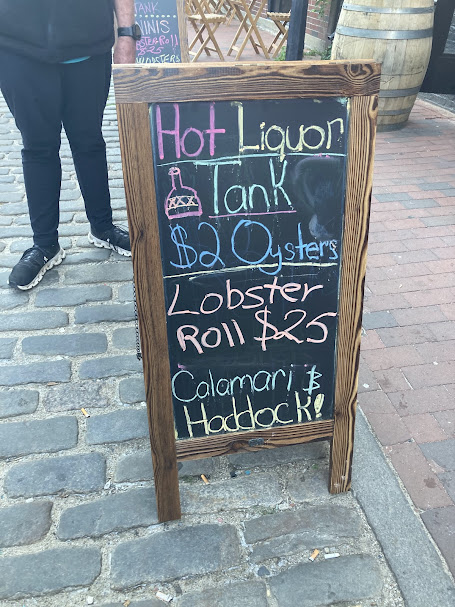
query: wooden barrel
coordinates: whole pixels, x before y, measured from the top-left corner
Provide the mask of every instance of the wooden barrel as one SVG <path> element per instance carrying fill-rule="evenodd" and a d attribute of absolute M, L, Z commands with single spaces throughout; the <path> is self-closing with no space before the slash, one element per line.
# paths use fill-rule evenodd
<path fill-rule="evenodd" d="M 382 64 L 382 72 L 379 99 L 378 130 L 390 130 L 401 128 L 407 121 L 428 66 L 431 51 L 434 11 L 434 0 L 352 0 L 352 4 L 349 0 L 343 4 L 335 34 L 332 50 L 332 59 L 374 59 Z"/>

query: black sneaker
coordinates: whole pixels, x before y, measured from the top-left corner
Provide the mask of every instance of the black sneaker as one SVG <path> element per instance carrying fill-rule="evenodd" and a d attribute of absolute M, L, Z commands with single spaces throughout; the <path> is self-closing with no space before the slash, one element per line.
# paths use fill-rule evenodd
<path fill-rule="evenodd" d="M 110 228 L 102 233 L 95 232 L 92 227 L 89 233 L 88 238 L 89 242 L 97 247 L 111 249 L 124 256 L 131 256 L 131 250 L 130 239 L 128 231 L 118 226 L 114 225 Z"/>
<path fill-rule="evenodd" d="M 65 257 L 65 252 L 58 244 L 51 248 L 43 248 L 35 244 L 33 247 L 26 250 L 19 261 L 14 267 L 9 277 L 8 281 L 10 286 L 21 290 L 27 290 L 32 288 L 40 282 L 47 271 L 62 262 Z"/>

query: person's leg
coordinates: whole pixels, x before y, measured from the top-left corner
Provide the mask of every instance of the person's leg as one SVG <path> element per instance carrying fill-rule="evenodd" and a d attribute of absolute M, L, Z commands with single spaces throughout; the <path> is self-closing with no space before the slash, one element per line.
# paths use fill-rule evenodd
<path fill-rule="evenodd" d="M 45 248 L 56 247 L 58 240 L 59 202 L 61 179 L 61 170 L 59 154 L 61 126 L 61 91 L 59 66 L 48 64 L 0 50 L 0 87 L 23 138 L 22 160 L 25 186 L 34 241 L 38 245 Z"/>
<path fill-rule="evenodd" d="M 112 213 L 111 209 L 105 144 L 102 133 L 102 121 L 110 85 L 111 67 L 111 52 L 101 55 L 94 56 L 87 60 L 77 63 L 63 65 L 63 123 L 71 148 L 76 171 L 81 191 L 84 199 L 87 216 L 92 228 L 98 232 L 103 232 L 112 227 Z"/>
<path fill-rule="evenodd" d="M 8 280 L 10 286 L 26 291 L 39 283 L 46 271 L 61 263 L 66 254 L 58 245 L 59 201 L 61 181 L 61 168 L 59 155 L 61 126 L 61 90 L 59 66 L 45 64 L 26 57 L 0 50 L 0 87 L 23 138 L 22 160 L 25 186 L 33 235 L 34 246 L 26 251 L 12 270 Z"/>

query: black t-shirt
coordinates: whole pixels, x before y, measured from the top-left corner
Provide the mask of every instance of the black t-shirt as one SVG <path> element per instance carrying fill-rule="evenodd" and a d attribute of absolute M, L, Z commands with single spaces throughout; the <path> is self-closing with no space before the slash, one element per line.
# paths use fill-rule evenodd
<path fill-rule="evenodd" d="M 24 55 L 49 63 L 57 63 L 78 57 L 100 54 L 108 51 L 114 44 L 113 0 L 0 0 L 0 47 Z"/>

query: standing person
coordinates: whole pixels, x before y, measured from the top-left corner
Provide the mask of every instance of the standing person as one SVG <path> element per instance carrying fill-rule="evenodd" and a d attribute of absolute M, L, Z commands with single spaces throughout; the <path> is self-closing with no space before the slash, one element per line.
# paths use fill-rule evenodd
<path fill-rule="evenodd" d="M 22 158 L 24 181 L 33 235 L 33 246 L 25 252 L 8 277 L 10 286 L 23 290 L 30 289 L 40 282 L 46 271 L 61 263 L 66 255 L 58 241 L 59 207 L 61 180 L 60 146 L 62 124 L 65 129 L 69 142 L 90 228 L 88 239 L 94 246 L 112 249 L 123 255 L 131 256 L 129 232 L 113 224 L 109 190 L 105 143 L 102 134 L 102 121 L 110 84 L 115 11 L 118 25 L 118 40 L 114 50 L 114 63 L 135 63 L 136 40 L 140 38 L 140 30 L 134 23 L 134 0 L 7 0 L 0 0 L 0 88 L 21 133 L 23 142 Z"/>

